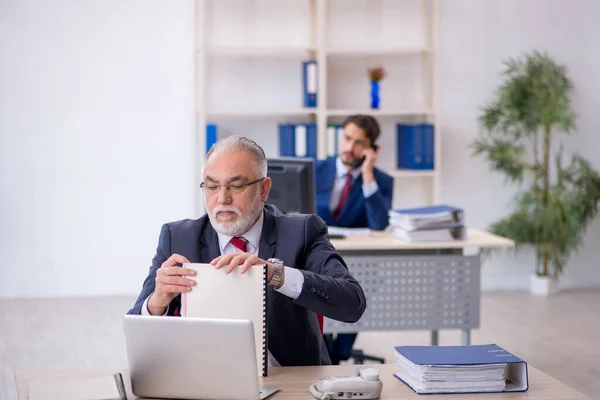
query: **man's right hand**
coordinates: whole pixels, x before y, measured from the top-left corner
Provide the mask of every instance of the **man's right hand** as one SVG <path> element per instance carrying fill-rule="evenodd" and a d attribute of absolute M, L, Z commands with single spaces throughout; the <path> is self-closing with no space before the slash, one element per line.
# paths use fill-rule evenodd
<path fill-rule="evenodd" d="M 153 293 L 150 297 L 147 304 L 148 310 L 151 315 L 163 315 L 170 302 L 178 295 L 183 292 L 189 292 L 196 283 L 194 280 L 188 279 L 184 276 L 194 276 L 196 272 L 190 269 L 176 266 L 177 263 L 183 264 L 189 262 L 185 257 L 178 254 L 173 254 L 166 260 L 156 272 L 155 285 L 155 289 Z"/>

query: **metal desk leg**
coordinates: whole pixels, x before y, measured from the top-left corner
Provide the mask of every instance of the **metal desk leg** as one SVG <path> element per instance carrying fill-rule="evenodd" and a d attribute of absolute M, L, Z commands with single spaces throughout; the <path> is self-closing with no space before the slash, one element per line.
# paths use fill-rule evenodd
<path fill-rule="evenodd" d="M 468 329 L 463 329 L 461 332 L 461 344 L 464 345 L 470 345 L 470 330 Z"/>
<path fill-rule="evenodd" d="M 438 330 L 432 330 L 431 333 L 431 345 L 433 346 L 437 346 L 438 344 Z"/>

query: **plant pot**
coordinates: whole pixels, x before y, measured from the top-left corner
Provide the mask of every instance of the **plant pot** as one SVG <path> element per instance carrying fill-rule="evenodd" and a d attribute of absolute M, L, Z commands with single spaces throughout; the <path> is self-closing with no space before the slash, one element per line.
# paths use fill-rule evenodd
<path fill-rule="evenodd" d="M 558 280 L 555 278 L 547 276 L 539 276 L 534 274 L 530 278 L 530 293 L 534 295 L 543 296 L 549 296 L 558 292 Z"/>

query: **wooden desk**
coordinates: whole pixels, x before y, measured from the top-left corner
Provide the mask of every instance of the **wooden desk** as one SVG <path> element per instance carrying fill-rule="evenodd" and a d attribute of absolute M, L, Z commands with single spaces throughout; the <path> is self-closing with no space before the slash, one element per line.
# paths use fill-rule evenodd
<path fill-rule="evenodd" d="M 513 241 L 478 229 L 468 228 L 466 240 L 457 241 L 408 243 L 396 238 L 391 231 L 373 232 L 367 236 L 358 236 L 330 240 L 345 260 L 353 276 L 360 282 L 367 297 L 367 310 L 359 322 L 351 324 L 325 319 L 324 333 L 349 333 L 378 330 L 431 330 L 431 345 L 438 345 L 438 332 L 442 329 L 461 329 L 461 344 L 470 344 L 470 330 L 480 327 L 480 271 L 481 259 L 476 250 L 473 255 L 467 255 L 466 249 L 498 248 L 515 246 Z"/>
<path fill-rule="evenodd" d="M 480 230 L 472 228 L 467 228 L 467 236 L 465 240 L 440 242 L 424 242 L 408 243 L 394 237 L 392 233 L 388 231 L 379 232 L 375 231 L 368 236 L 362 236 L 348 237 L 344 239 L 331 239 L 331 242 L 338 251 L 343 252 L 352 251 L 385 250 L 429 250 L 452 249 L 477 248 L 490 248 L 513 247 L 514 241 Z"/>
<path fill-rule="evenodd" d="M 321 378 L 329 376 L 343 376 L 354 375 L 357 366 L 351 365 L 338 365 L 334 366 L 310 367 L 286 367 L 272 368 L 269 377 L 261 379 L 263 386 L 278 386 L 281 390 L 269 398 L 269 400 L 303 400 L 312 399 L 308 389 L 309 385 Z M 585 395 L 554 379 L 534 368 L 529 365 L 529 392 L 515 393 L 470 394 L 435 395 L 435 399 L 444 398 L 451 400 L 551 400 L 590 400 Z M 78 371 L 17 371 L 16 377 L 19 399 L 26 400 L 28 383 L 36 379 L 61 378 L 96 377 L 110 375 L 116 371 L 97 371 L 82 370 Z M 385 365 L 375 365 L 383 382 L 382 400 L 397 399 L 424 399 L 391 375 L 395 370 L 395 366 L 390 364 Z M 134 399 L 130 388 L 128 371 L 122 371 L 123 375 L 128 386 L 128 399 Z"/>

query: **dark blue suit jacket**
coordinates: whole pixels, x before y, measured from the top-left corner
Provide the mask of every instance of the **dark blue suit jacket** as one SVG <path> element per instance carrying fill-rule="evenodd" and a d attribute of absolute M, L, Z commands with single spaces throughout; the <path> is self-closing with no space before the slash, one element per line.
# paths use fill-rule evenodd
<path fill-rule="evenodd" d="M 362 189 L 362 175 L 359 175 L 353 184 L 347 201 L 339 216 L 339 221 L 335 221 L 329 207 L 329 202 L 336 174 L 336 158 L 330 158 L 325 160 L 317 160 L 316 165 L 316 179 L 317 213 L 328 225 L 355 228 L 362 228 L 366 227 L 376 230 L 383 230 L 388 226 L 389 220 L 388 213 L 392 206 L 393 186 L 393 178 L 375 167 L 373 171 L 379 190 L 365 200 Z"/>
<path fill-rule="evenodd" d="M 267 297 L 268 347 L 275 359 L 283 366 L 331 364 L 317 320 L 316 313 L 332 319 L 348 322 L 357 322 L 366 309 L 366 299 L 362 288 L 349 272 L 346 264 L 328 240 L 326 224 L 317 215 L 284 214 L 273 205 L 266 205 L 258 257 L 264 260 L 272 257 L 282 259 L 287 266 L 299 269 L 305 277 L 301 294 L 293 300 L 269 287 Z M 128 314 L 140 314 L 145 299 L 154 291 L 156 271 L 166 259 L 175 253 L 185 256 L 191 263 L 208 263 L 220 255 L 217 233 L 212 227 L 206 215 L 196 220 L 183 220 L 162 225 L 157 251 L 137 301 Z M 174 315 L 174 311 L 181 306 L 179 295 L 169 305 L 168 315 Z"/>

